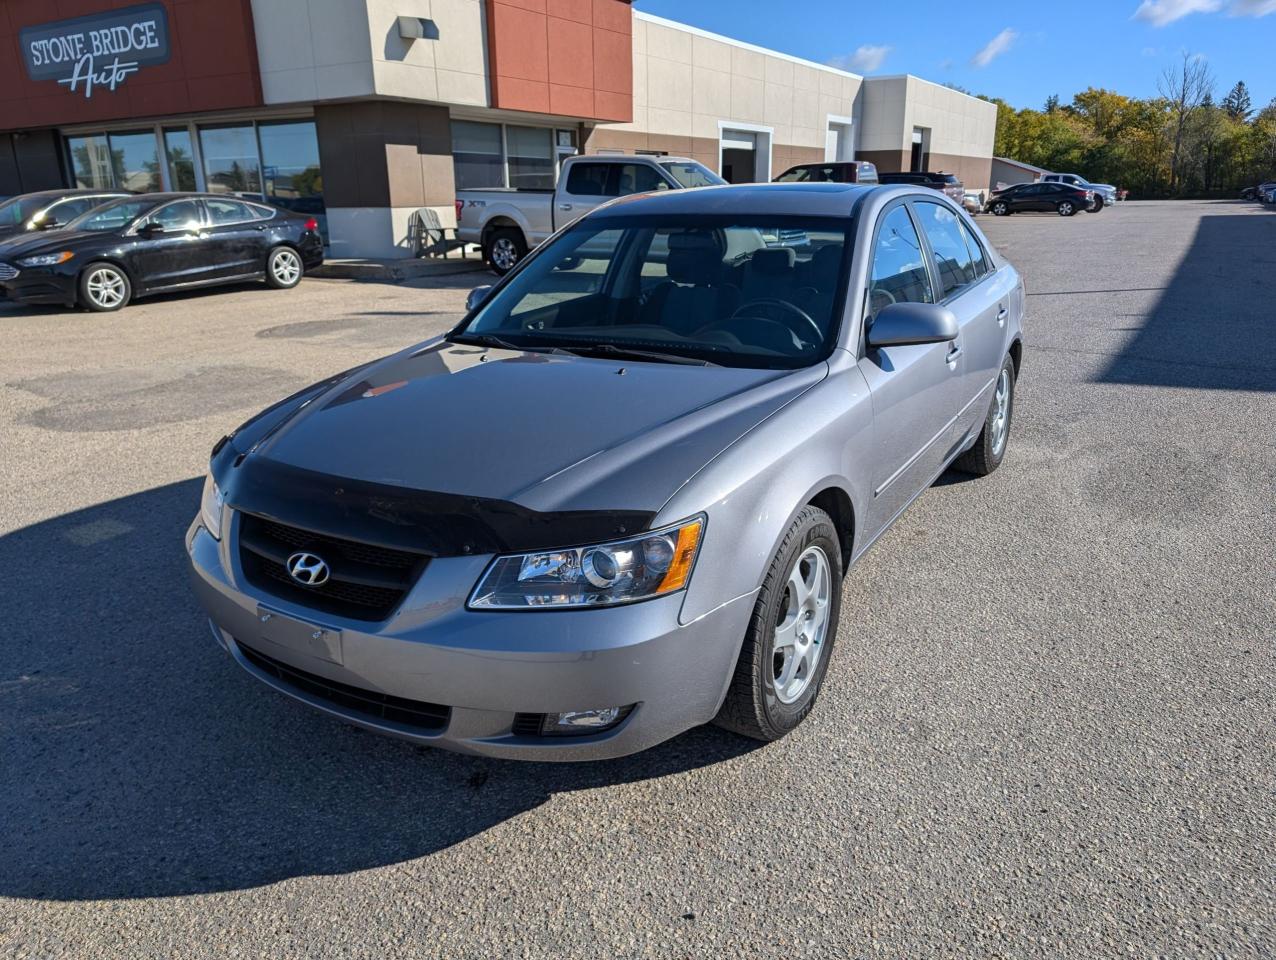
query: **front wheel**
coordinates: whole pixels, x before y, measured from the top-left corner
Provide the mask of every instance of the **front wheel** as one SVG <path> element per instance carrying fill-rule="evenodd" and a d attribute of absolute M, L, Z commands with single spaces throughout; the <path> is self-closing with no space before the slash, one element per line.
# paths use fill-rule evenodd
<path fill-rule="evenodd" d="M 1063 201 L 1058 204 L 1057 209 L 1058 214 L 1063 217 L 1072 217 L 1076 212 L 1076 206 L 1070 201 Z"/>
<path fill-rule="evenodd" d="M 99 262 L 88 265 L 81 274 L 79 283 L 80 302 L 88 309 L 95 312 L 110 312 L 118 310 L 127 304 L 131 297 L 131 283 L 126 273 L 119 267 L 111 263 Z"/>
<path fill-rule="evenodd" d="M 960 470 L 979 476 L 986 476 L 998 468 L 1005 456 L 1014 409 L 1014 396 L 1016 377 L 1013 359 L 1007 354 L 995 383 L 994 394 L 980 434 L 974 446 L 959 457 L 954 465 Z"/>
<path fill-rule="evenodd" d="M 298 285 L 303 274 L 303 265 L 299 255 L 292 247 L 280 246 L 272 249 L 267 259 L 266 283 L 274 289 L 290 289 Z"/>
<path fill-rule="evenodd" d="M 513 228 L 497 228 L 490 233 L 483 246 L 484 257 L 495 273 L 502 276 L 514 268 L 525 256 L 528 248 L 520 230 Z"/>
<path fill-rule="evenodd" d="M 1091 213 L 1098 213 L 1104 208 L 1105 203 L 1102 197 L 1096 195 L 1091 205 L 1086 209 Z"/>
<path fill-rule="evenodd" d="M 1007 203 L 1000 201 L 998 201 L 991 206 L 991 212 L 996 216 L 1006 216 L 1009 212 L 1009 208 Z"/>
<path fill-rule="evenodd" d="M 777 740 L 796 728 L 811 711 L 828 668 L 838 624 L 842 573 L 839 537 L 831 518 L 822 510 L 809 504 L 800 511 L 777 551 L 762 584 L 727 694 L 714 723 L 744 736 L 767 742 Z"/>

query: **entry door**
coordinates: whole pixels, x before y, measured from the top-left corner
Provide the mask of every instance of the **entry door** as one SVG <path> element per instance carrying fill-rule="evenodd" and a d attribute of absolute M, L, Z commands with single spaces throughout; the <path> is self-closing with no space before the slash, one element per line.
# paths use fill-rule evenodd
<path fill-rule="evenodd" d="M 730 183 L 751 183 L 757 181 L 757 134 L 748 131 L 724 130 L 721 135 L 722 177 Z"/>
<path fill-rule="evenodd" d="M 895 517 L 921 489 L 933 480 L 959 440 L 956 413 L 962 407 L 964 359 L 954 342 L 863 350 L 859 365 L 871 392 L 874 415 L 873 518 L 874 532 Z M 917 227 L 905 202 L 899 202 L 881 216 L 873 239 L 867 329 L 880 309 L 894 302 L 935 302 L 935 285 Z"/>
<path fill-rule="evenodd" d="M 146 222 L 156 224 L 163 229 L 148 237 L 136 236 L 132 264 L 138 280 L 148 289 L 201 281 L 208 278 L 215 265 L 211 249 L 211 240 L 205 226 L 202 204 L 197 199 L 186 199 L 167 204 L 148 216 Z"/>

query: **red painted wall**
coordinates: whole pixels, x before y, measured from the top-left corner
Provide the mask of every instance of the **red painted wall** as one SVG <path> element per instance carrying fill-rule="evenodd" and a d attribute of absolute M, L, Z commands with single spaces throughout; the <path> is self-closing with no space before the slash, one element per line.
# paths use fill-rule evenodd
<path fill-rule="evenodd" d="M 168 63 L 147 67 L 127 78 L 114 92 L 102 87 L 95 88 L 90 99 L 78 91 L 73 94 L 54 80 L 32 81 L 27 76 L 19 44 L 19 31 L 25 27 L 137 5 L 138 0 L 1 0 L 0 5 L 0 130 L 44 127 L 248 107 L 262 104 L 262 96 L 250 0 L 163 0 L 168 12 L 171 52 Z"/>
<path fill-rule="evenodd" d="M 632 121 L 632 12 L 629 0 L 488 0 L 487 10 L 491 98 L 493 107 L 555 115 L 622 122 Z"/>

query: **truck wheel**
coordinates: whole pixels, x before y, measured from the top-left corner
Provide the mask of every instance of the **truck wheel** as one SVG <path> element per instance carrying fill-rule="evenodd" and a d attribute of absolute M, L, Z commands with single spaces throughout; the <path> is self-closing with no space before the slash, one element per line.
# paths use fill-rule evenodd
<path fill-rule="evenodd" d="M 782 542 L 763 581 L 727 694 L 714 723 L 745 736 L 766 742 L 777 740 L 797 727 L 811 711 L 828 668 L 838 625 L 841 591 L 841 553 L 837 531 L 829 515 L 810 504 L 800 511 Z"/>
<path fill-rule="evenodd" d="M 1105 202 L 1101 196 L 1096 195 L 1092 204 L 1086 209 L 1091 213 L 1098 213 L 1104 208 Z"/>
<path fill-rule="evenodd" d="M 514 268 L 526 256 L 527 246 L 521 231 L 515 228 L 497 228 L 488 235 L 483 248 L 484 257 L 494 272 L 502 276 Z"/>

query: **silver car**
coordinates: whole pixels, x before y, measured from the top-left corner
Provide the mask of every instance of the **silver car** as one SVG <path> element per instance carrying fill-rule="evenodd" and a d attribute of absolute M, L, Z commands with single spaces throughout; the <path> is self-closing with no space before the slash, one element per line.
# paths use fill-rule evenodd
<path fill-rule="evenodd" d="M 579 760 L 628 755 L 710 720 L 761 741 L 782 737 L 812 710 L 833 655 L 844 573 L 950 464 L 980 475 L 996 470 L 1006 452 L 1022 349 L 1023 283 L 958 205 L 931 189 L 821 183 L 714 187 L 627 198 L 601 208 L 552 238 L 494 288 L 474 291 L 466 317 L 451 333 L 326 380 L 266 410 L 215 446 L 200 512 L 185 537 L 194 581 L 216 640 L 243 669 L 283 693 L 363 727 L 446 748 L 507 758 Z"/>

